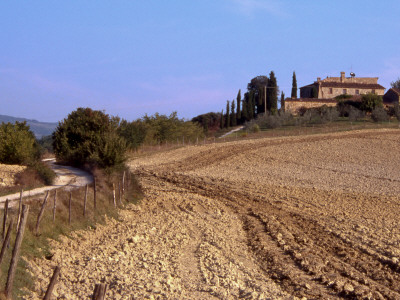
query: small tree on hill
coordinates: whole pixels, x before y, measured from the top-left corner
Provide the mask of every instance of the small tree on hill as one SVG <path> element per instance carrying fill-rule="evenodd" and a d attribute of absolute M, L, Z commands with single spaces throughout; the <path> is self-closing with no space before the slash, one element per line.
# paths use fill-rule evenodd
<path fill-rule="evenodd" d="M 275 114 L 277 111 L 277 102 L 278 94 L 277 80 L 273 71 L 271 71 L 269 77 L 267 93 L 267 107 L 268 111 L 272 114 Z"/>
<path fill-rule="evenodd" d="M 241 119 L 241 90 L 239 89 L 236 100 L 237 101 L 236 110 L 237 110 L 236 117 L 236 123 L 239 124 Z"/>
<path fill-rule="evenodd" d="M 382 107 L 383 105 L 383 101 L 381 96 L 374 94 L 370 93 L 368 94 L 362 95 L 361 100 L 361 109 L 364 111 L 371 112 L 377 107 Z"/>
<path fill-rule="evenodd" d="M 295 72 L 293 72 L 292 83 L 291 97 L 293 98 L 297 98 L 297 81 Z"/>
<path fill-rule="evenodd" d="M 224 117 L 223 110 L 221 111 L 220 120 L 220 127 L 221 129 L 224 128 Z"/>
<path fill-rule="evenodd" d="M 396 88 L 396 89 L 400 90 L 400 79 L 399 77 L 396 81 L 392 82 L 391 81 L 391 86 L 392 88 Z"/>
<path fill-rule="evenodd" d="M 236 101 L 232 100 L 231 105 L 231 117 L 230 115 L 231 126 L 236 126 L 237 122 L 236 124 L 236 117 L 235 106 L 235 102 Z"/>
<path fill-rule="evenodd" d="M 53 134 L 53 146 L 55 154 L 58 160 L 72 165 L 81 166 L 86 164 L 90 164 L 104 168 L 121 165 L 125 160 L 126 141 L 118 135 L 117 131 L 119 123 L 119 118 L 112 118 L 103 112 L 93 110 L 89 108 L 79 108 L 69 114 L 67 118 L 60 122 L 56 130 Z"/>
<path fill-rule="evenodd" d="M 26 124 L 26 122 L 16 122 L 15 124 L 7 123 L 1 123 L 0 128 L 0 162 L 6 164 L 17 164 L 26 165 L 35 161 L 40 157 L 39 148 L 34 135 L 30 129 L 29 125 Z"/>
<path fill-rule="evenodd" d="M 285 108 L 285 95 L 283 91 L 281 92 L 280 105 L 281 103 L 280 107 L 284 112 Z"/>
<path fill-rule="evenodd" d="M 229 100 L 227 100 L 226 111 L 226 127 L 227 129 L 230 125 L 230 105 Z"/>

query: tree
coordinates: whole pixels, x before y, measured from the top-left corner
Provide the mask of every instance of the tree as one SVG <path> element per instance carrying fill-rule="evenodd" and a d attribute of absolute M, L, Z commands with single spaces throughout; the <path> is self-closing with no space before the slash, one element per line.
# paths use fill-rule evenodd
<path fill-rule="evenodd" d="M 292 98 L 297 98 L 297 81 L 295 72 L 293 72 L 292 83 L 291 99 Z"/>
<path fill-rule="evenodd" d="M 268 85 L 269 79 L 267 76 L 258 76 L 253 78 L 247 86 L 248 93 L 254 92 L 253 93 L 254 101 L 254 105 L 257 106 L 257 111 L 254 107 L 253 111 L 255 117 L 256 112 L 258 113 L 257 114 L 266 112 L 265 111 L 264 102 L 264 93 L 265 89 Z"/>
<path fill-rule="evenodd" d="M 228 128 L 230 127 L 230 105 L 229 100 L 227 100 L 226 111 L 226 122 L 225 127 Z"/>
<path fill-rule="evenodd" d="M 221 111 L 220 120 L 220 127 L 221 129 L 224 128 L 224 117 L 223 110 Z"/>
<path fill-rule="evenodd" d="M 368 94 L 362 95 L 361 100 L 361 110 L 369 112 L 372 112 L 375 108 L 384 106 L 383 105 L 383 101 L 381 96 L 374 94 L 370 93 Z"/>
<path fill-rule="evenodd" d="M 275 75 L 273 71 L 271 71 L 269 75 L 269 78 L 267 92 L 267 109 L 271 114 L 275 114 L 277 111 L 277 102 L 278 92 L 277 81 Z"/>
<path fill-rule="evenodd" d="M 280 105 L 281 103 L 281 108 L 284 112 L 285 108 L 285 95 L 283 91 L 281 92 Z"/>
<path fill-rule="evenodd" d="M 122 120 L 119 126 L 118 130 L 118 134 L 125 139 L 128 148 L 131 149 L 137 149 L 144 141 L 146 137 L 148 128 L 142 121 L 138 120 L 131 122 L 125 121 L 127 120 Z"/>
<path fill-rule="evenodd" d="M 400 90 L 400 79 L 399 77 L 396 81 L 392 82 L 391 81 L 391 86 L 392 88 L 396 88 L 396 89 Z"/>
<path fill-rule="evenodd" d="M 247 92 L 245 95 L 245 99 L 243 100 L 242 101 L 242 107 L 241 118 L 241 122 L 243 123 L 249 120 L 249 118 L 247 108 L 248 106 L 246 100 L 245 101 Z"/>
<path fill-rule="evenodd" d="M 70 113 L 67 118 L 60 122 L 53 135 L 53 147 L 57 159 L 66 163 L 77 166 L 81 166 L 89 164 L 104 168 L 120 165 L 125 161 L 126 142 L 117 132 L 119 124 L 119 119 L 110 116 L 101 111 L 93 110 L 89 108 L 80 108 Z"/>
<path fill-rule="evenodd" d="M 18 122 L 18 120 L 15 124 L 9 123 L 1 123 L 0 128 L 0 162 L 6 164 L 17 164 L 26 165 L 38 160 L 40 155 L 39 148 L 34 135 L 30 129 L 29 125 L 26 124 L 26 122 Z"/>
<path fill-rule="evenodd" d="M 235 102 L 236 101 L 232 100 L 231 105 L 231 114 L 230 118 L 231 126 L 235 126 L 237 125 L 236 120 L 235 104 Z"/>
<path fill-rule="evenodd" d="M 237 111 L 236 116 L 236 123 L 239 124 L 241 119 L 241 105 L 240 107 L 241 101 L 241 90 L 239 89 L 236 100 L 237 101 L 237 105 L 236 107 Z"/>

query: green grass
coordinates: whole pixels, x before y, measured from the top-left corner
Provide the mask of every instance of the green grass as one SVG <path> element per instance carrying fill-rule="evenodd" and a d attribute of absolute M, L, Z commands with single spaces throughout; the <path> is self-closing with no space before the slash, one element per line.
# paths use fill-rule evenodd
<path fill-rule="evenodd" d="M 72 231 L 90 228 L 95 228 L 97 224 L 103 224 L 107 218 L 113 218 L 118 219 L 118 211 L 113 204 L 112 183 L 115 182 L 118 208 L 122 208 L 129 203 L 138 203 L 142 196 L 140 188 L 134 177 L 130 173 L 127 177 L 125 193 L 123 199 L 123 204 L 119 205 L 118 181 L 122 178 L 121 173 L 111 175 L 102 175 L 97 177 L 97 208 L 94 212 L 93 193 L 93 184 L 89 187 L 87 204 L 86 217 L 83 216 L 83 207 L 85 191 L 85 187 L 79 188 L 71 191 L 72 195 L 71 223 L 69 226 L 69 198 L 70 192 L 59 189 L 57 193 L 56 220 L 53 223 L 53 213 L 54 193 L 56 192 L 51 190 L 40 225 L 39 233 L 37 236 L 35 231 L 37 218 L 44 196 L 23 200 L 24 204 L 30 205 L 29 215 L 21 249 L 21 256 L 28 260 L 35 258 L 51 258 L 52 252 L 49 243 L 49 239 L 53 239 L 57 240 L 62 234 L 68 236 Z M 16 275 L 14 282 L 13 299 L 19 299 L 24 297 L 23 288 L 32 289 L 34 285 L 34 280 L 27 271 L 27 264 L 20 258 L 18 264 Z M 16 233 L 14 229 L 11 239 L 10 246 L 0 267 L 1 271 L 0 283 L 2 286 L 1 291 L 5 286 L 10 261 Z M 17 211 L 17 207 L 10 210 L 8 220 L 13 217 L 16 221 Z M 1 213 L 3 217 L 3 209 Z"/>

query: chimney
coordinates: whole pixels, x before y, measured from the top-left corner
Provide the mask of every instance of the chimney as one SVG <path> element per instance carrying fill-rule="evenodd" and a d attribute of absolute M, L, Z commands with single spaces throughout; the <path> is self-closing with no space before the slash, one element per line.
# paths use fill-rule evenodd
<path fill-rule="evenodd" d="M 321 80 L 321 78 L 319 77 L 317 77 L 317 82 L 320 82 Z"/>
<path fill-rule="evenodd" d="M 339 73 L 341 74 L 340 81 L 343 82 L 344 82 L 345 78 L 345 72 L 344 72 Z"/>

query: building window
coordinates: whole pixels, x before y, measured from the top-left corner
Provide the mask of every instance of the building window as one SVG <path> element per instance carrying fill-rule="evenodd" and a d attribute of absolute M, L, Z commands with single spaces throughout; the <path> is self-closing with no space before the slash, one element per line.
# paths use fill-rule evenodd
<path fill-rule="evenodd" d="M 375 94 L 375 89 L 373 89 L 372 92 L 372 94 Z"/>
<path fill-rule="evenodd" d="M 333 89 L 331 88 L 329 88 L 329 94 L 332 94 L 333 93 Z"/>
<path fill-rule="evenodd" d="M 357 88 L 355 91 L 356 96 L 357 95 L 359 95 L 359 90 Z"/>
<path fill-rule="evenodd" d="M 343 94 L 347 94 L 347 89 L 343 89 Z"/>

